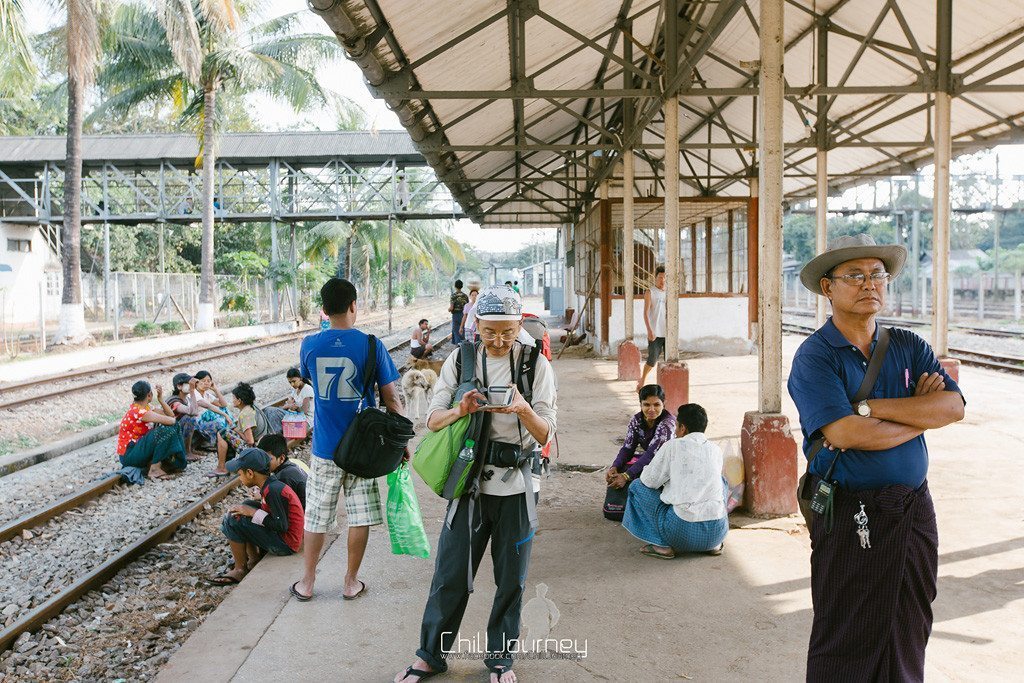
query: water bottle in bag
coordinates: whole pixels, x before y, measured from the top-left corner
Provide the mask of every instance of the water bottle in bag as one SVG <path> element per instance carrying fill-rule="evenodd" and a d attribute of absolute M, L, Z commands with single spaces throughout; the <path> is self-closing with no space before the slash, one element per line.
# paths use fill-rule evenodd
<path fill-rule="evenodd" d="M 476 443 L 471 439 L 467 439 L 463 448 L 459 453 L 453 464 L 443 490 L 442 497 L 451 500 L 458 498 L 465 492 L 468 478 L 472 470 L 475 459 L 474 447 Z"/>

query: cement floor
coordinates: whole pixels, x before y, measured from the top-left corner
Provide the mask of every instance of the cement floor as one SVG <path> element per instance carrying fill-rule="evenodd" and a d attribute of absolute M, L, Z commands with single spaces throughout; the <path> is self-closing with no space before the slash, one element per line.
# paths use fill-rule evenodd
<path fill-rule="evenodd" d="M 639 542 L 600 515 L 603 474 L 562 471 L 544 481 L 541 496 L 541 529 L 535 541 L 526 600 L 544 583 L 559 615 L 550 637 L 568 640 L 567 648 L 586 649 L 585 659 L 526 659 L 515 666 L 522 680 L 746 680 L 793 681 L 802 679 L 811 617 L 807 534 L 797 519 L 753 520 L 734 513 L 725 552 L 721 557 L 694 556 L 663 563 L 638 555 Z M 965 421 L 930 434 L 930 482 L 938 512 L 940 536 L 940 576 L 934 628 L 926 660 L 929 681 L 1015 679 L 1024 645 L 1024 518 L 1016 485 L 1024 480 L 1024 463 L 1019 456 L 1024 430 L 1016 407 L 1024 379 L 975 368 L 963 368 L 961 384 L 969 402 Z M 392 556 L 384 527 L 373 531 L 362 574 L 370 589 L 364 598 L 348 603 L 340 599 L 345 540 L 331 544 L 322 561 L 315 600 L 304 604 L 288 598 L 288 586 L 300 576 L 298 558 L 268 558 L 238 586 L 167 664 L 158 680 L 247 681 L 282 679 L 302 681 L 386 681 L 413 659 L 433 561 Z M 609 464 L 635 403 L 631 382 L 615 382 L 615 363 L 601 360 L 564 359 L 556 363 L 559 383 L 559 465 Z M 702 403 L 710 414 L 709 437 L 737 439 L 743 413 L 756 405 L 756 357 L 692 359 L 690 400 Z M 489 558 L 484 559 L 462 628 L 463 638 L 482 638 L 494 589 Z M 443 503 L 419 482 L 417 488 L 432 546 L 442 523 Z M 487 680 L 481 661 L 454 660 L 446 680 Z M 799 339 L 786 337 L 786 356 L 790 359 Z M 785 409 L 797 430 L 796 413 L 787 395 Z"/>

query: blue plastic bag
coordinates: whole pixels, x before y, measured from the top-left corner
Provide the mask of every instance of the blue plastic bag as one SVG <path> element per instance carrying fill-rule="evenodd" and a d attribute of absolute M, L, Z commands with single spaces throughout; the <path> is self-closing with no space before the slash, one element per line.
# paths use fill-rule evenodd
<path fill-rule="evenodd" d="M 413 484 L 407 463 L 403 462 L 398 469 L 387 475 L 388 492 L 387 509 L 387 521 L 393 554 L 398 555 L 405 554 L 422 558 L 429 557 L 430 546 L 425 531 Z"/>

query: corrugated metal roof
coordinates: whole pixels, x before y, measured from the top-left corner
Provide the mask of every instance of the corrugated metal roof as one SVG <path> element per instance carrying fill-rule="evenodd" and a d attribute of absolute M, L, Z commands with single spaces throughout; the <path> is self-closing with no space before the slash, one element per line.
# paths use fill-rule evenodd
<path fill-rule="evenodd" d="M 219 159 L 239 163 L 248 160 L 265 164 L 267 159 L 276 158 L 288 161 L 315 161 L 338 157 L 350 158 L 356 162 L 370 163 L 392 157 L 415 163 L 422 163 L 424 157 L 415 149 L 407 132 L 400 130 L 387 130 L 376 132 L 330 132 L 238 133 L 219 135 L 217 151 Z M 191 163 L 199 152 L 197 138 L 188 134 L 140 134 L 136 135 L 85 135 L 82 140 L 83 163 L 108 161 L 121 163 L 137 160 L 141 163 L 164 161 Z M 0 164 L 64 162 L 66 153 L 66 138 L 62 136 L 32 136 L 28 137 L 0 137 Z"/>
<path fill-rule="evenodd" d="M 586 89 L 598 82 L 605 48 L 623 54 L 617 27 L 631 19 L 634 64 L 658 50 L 663 19 L 660 0 L 538 0 L 538 7 L 557 21 L 532 13 L 529 4 L 498 0 L 435 0 L 425 12 L 403 0 L 341 0 L 320 13 L 343 41 L 372 84 L 396 75 L 424 91 L 507 91 L 513 89 L 515 41 L 510 39 L 511 20 L 496 15 L 515 5 L 529 14 L 525 24 L 525 75 L 535 89 Z M 862 93 L 836 94 L 828 114 L 833 136 L 828 169 L 838 185 L 863 172 L 906 172 L 912 166 L 930 163 L 929 95 L 879 93 L 879 84 L 906 90 L 932 82 L 935 59 L 937 0 L 793 0 L 786 2 L 787 86 L 803 88 L 819 80 L 815 71 L 818 21 L 829 25 L 827 84 L 862 88 Z M 680 136 L 692 146 L 682 153 L 683 194 L 746 194 L 756 146 L 755 97 L 700 94 L 700 88 L 735 89 L 752 84 L 759 55 L 756 22 L 760 3 L 748 0 L 719 27 L 709 21 L 726 2 L 678 2 L 685 14 L 679 31 L 690 32 L 690 49 L 706 34 L 716 36 L 707 52 L 691 66 L 692 94 L 682 97 Z M 954 97 L 951 111 L 955 153 L 1018 138 L 1023 142 L 1024 94 L 1020 65 L 1024 63 L 1024 1 L 974 0 L 953 3 L 953 68 L 967 86 Z M 563 145 L 599 139 L 598 128 L 608 125 L 617 137 L 622 132 L 613 121 L 618 99 L 531 98 L 523 100 L 525 138 L 516 135 L 514 99 L 388 96 L 414 139 L 429 145 L 440 141 L 452 146 L 507 145 L 519 138 L 529 145 Z M 544 180 L 546 175 L 565 175 L 579 159 L 567 159 L 561 150 L 532 151 L 524 158 L 507 149 L 435 151 L 426 157 L 470 213 L 483 222 L 537 226 L 538 205 L 556 211 L 545 223 L 562 220 L 569 204 L 577 214 L 588 199 L 578 188 Z M 802 196 L 814 185 L 814 93 L 791 95 L 785 111 L 784 136 L 787 147 L 786 194 Z M 660 116 L 643 134 L 642 142 L 652 147 L 637 155 L 637 173 L 652 176 L 662 165 Z M 654 181 L 636 183 L 641 194 L 657 190 Z M 614 59 L 607 65 L 609 75 L 622 73 Z M 580 124 L 587 106 L 592 124 Z M 372 44 L 365 39 L 379 29 Z"/>

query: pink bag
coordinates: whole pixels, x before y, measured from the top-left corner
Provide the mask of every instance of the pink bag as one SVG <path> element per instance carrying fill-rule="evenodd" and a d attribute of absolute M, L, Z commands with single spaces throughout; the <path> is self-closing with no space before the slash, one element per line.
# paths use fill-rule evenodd
<path fill-rule="evenodd" d="M 308 424 L 304 416 L 300 413 L 289 413 L 282 419 L 283 436 L 287 439 L 305 439 L 307 435 Z"/>

